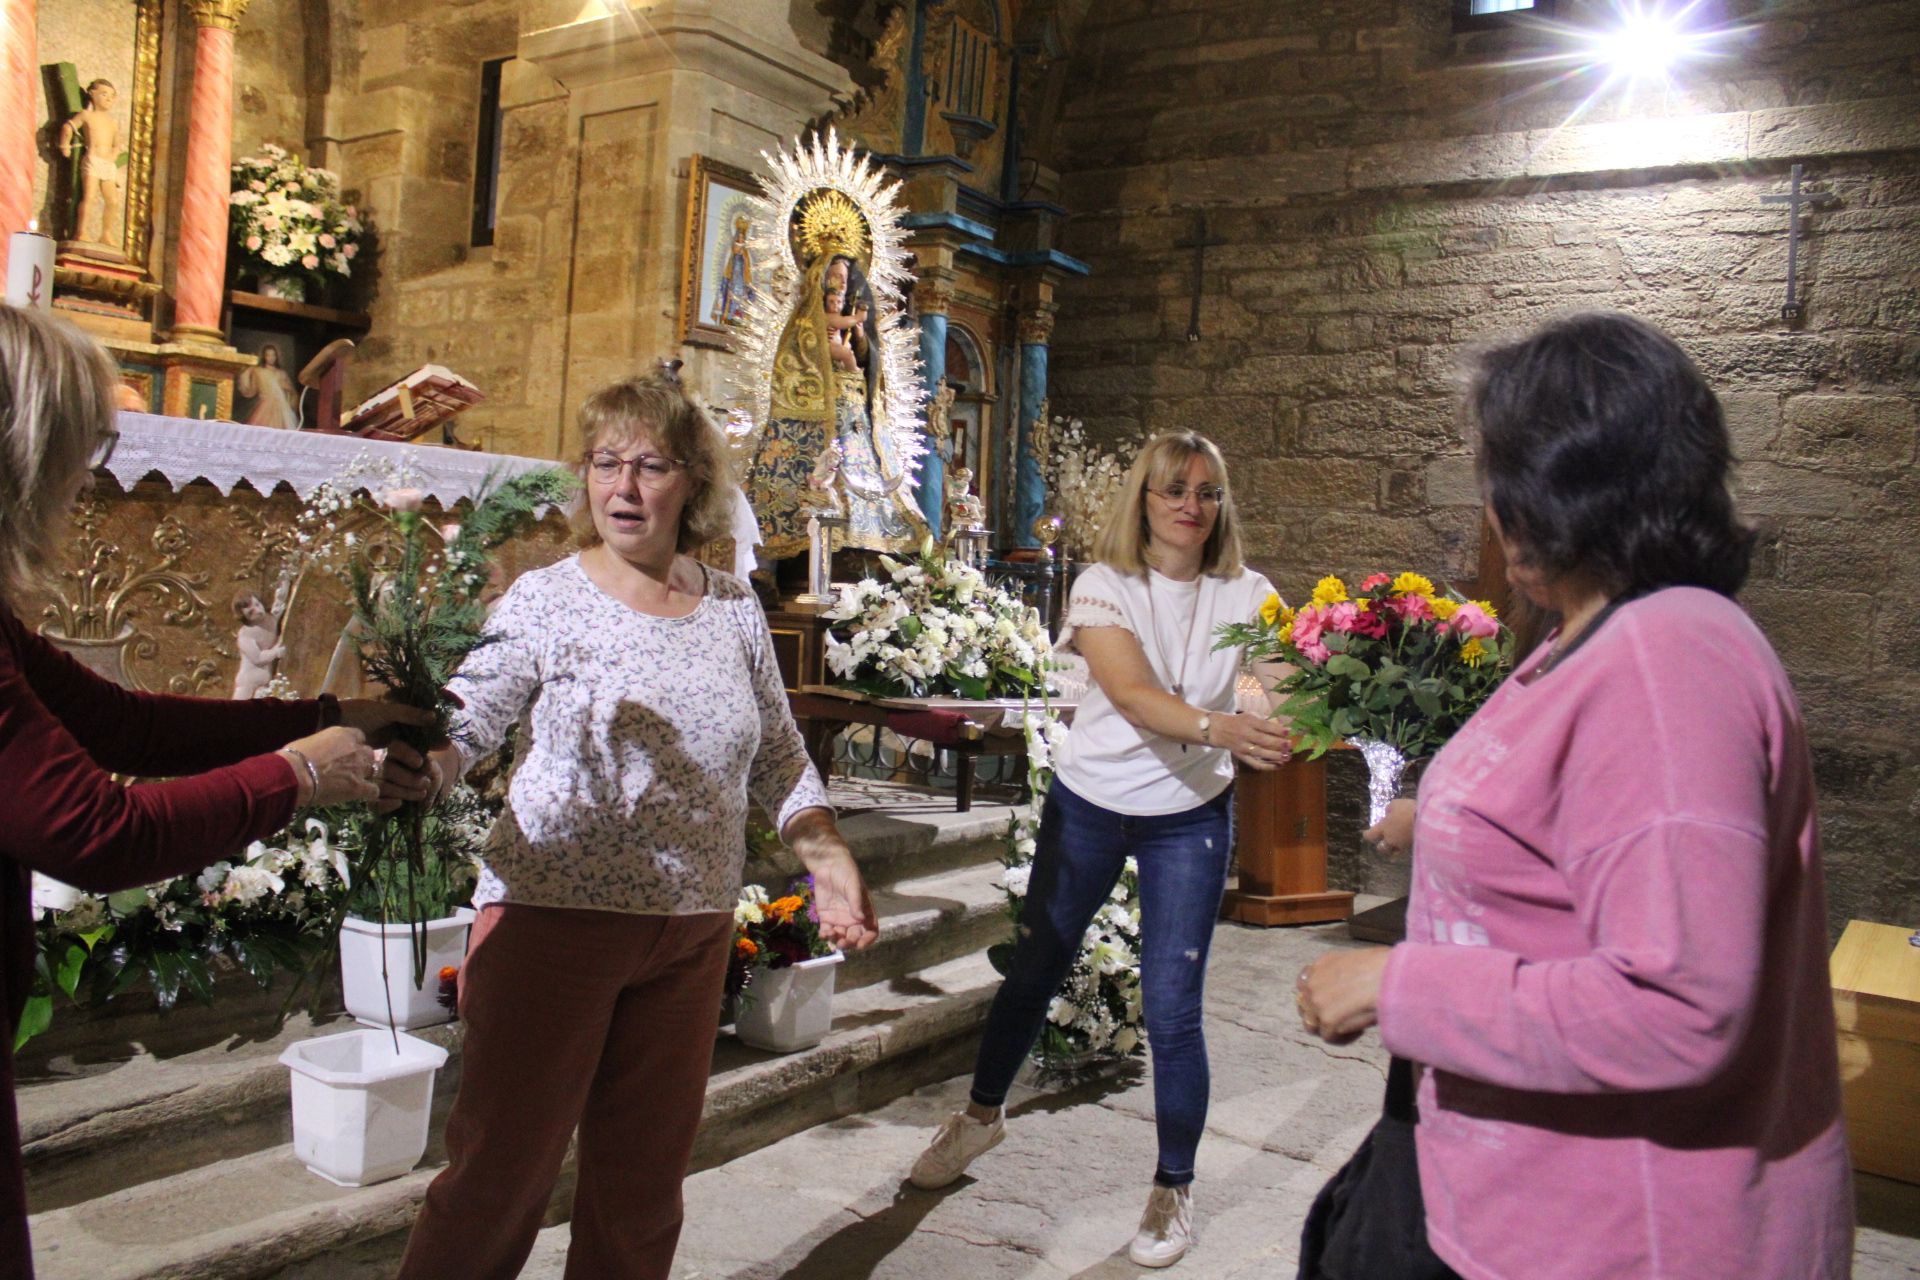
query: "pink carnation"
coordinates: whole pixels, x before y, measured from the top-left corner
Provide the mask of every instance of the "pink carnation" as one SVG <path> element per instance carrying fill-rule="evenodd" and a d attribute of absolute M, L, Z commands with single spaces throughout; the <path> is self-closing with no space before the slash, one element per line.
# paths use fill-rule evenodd
<path fill-rule="evenodd" d="M 1376 573 L 1366 578 L 1360 583 L 1359 590 L 1363 592 L 1369 592 L 1391 584 L 1393 580 L 1392 576 L 1385 573 Z"/>
<path fill-rule="evenodd" d="M 1426 597 L 1418 595 L 1395 596 L 1385 603 L 1396 612 L 1403 620 L 1408 622 L 1433 620 L 1434 616 L 1430 601 Z"/>
<path fill-rule="evenodd" d="M 268 189 L 266 184 L 263 180 L 253 179 L 248 184 L 249 189 L 255 192 L 263 193 Z"/>
<path fill-rule="evenodd" d="M 258 235 L 251 235 L 246 239 L 245 243 L 248 250 L 256 252 L 262 248 L 264 243 L 262 237 Z"/>
<path fill-rule="evenodd" d="M 394 512 L 415 512 L 419 511 L 425 499 L 425 492 L 418 488 L 396 488 L 388 490 L 381 495 L 382 504 Z"/>
<path fill-rule="evenodd" d="M 357 256 L 358 248 L 357 244 L 349 243 L 342 246 L 342 252 L 349 260 Z"/>
<path fill-rule="evenodd" d="M 302 266 L 310 270 L 319 268 L 319 258 L 313 254 L 306 254 L 300 260 Z"/>
<path fill-rule="evenodd" d="M 318 238 L 318 241 L 321 246 L 329 249 L 336 247 L 337 242 L 334 236 L 329 233 L 321 233 Z"/>
<path fill-rule="evenodd" d="M 1350 601 L 1332 604 L 1327 610 L 1325 626 L 1335 631 L 1351 634 L 1356 630 L 1356 623 L 1359 613 L 1358 605 Z"/>
<path fill-rule="evenodd" d="M 1291 641 L 1313 661 L 1324 661 L 1328 650 L 1320 643 L 1328 622 L 1326 610 L 1320 606 L 1309 606 L 1300 611 L 1294 621 L 1291 632 Z"/>
<path fill-rule="evenodd" d="M 1469 602 L 1461 605 L 1451 620 L 1450 625 L 1455 634 L 1480 639 L 1491 639 L 1498 635 L 1499 624 L 1477 604 Z"/>
<path fill-rule="evenodd" d="M 268 232 L 273 232 L 279 230 L 282 221 L 276 216 L 272 215 L 264 215 L 261 220 L 261 225 L 264 230 Z"/>

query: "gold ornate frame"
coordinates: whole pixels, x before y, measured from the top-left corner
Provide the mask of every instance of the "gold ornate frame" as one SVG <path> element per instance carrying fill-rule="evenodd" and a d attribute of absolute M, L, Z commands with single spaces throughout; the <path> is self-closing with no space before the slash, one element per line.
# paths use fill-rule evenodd
<path fill-rule="evenodd" d="M 122 251 L 144 270 L 148 265 L 147 240 L 150 235 L 158 87 L 164 0 L 137 0 L 134 37 L 136 74 L 129 146 L 127 213 Z"/>
<path fill-rule="evenodd" d="M 160 65 L 162 50 L 164 0 L 133 0 L 131 31 L 133 82 L 130 89 L 128 131 L 125 143 L 128 158 L 122 239 L 117 248 L 145 275 L 149 275 L 148 242 L 151 235 Z M 130 285 L 124 278 L 94 281 L 111 292 L 126 292 Z M 44 39 L 40 44 L 44 62 L 48 53 Z"/>
<path fill-rule="evenodd" d="M 680 291 L 680 343 L 733 351 L 736 329 L 702 319 L 699 314 L 699 304 L 712 247 L 704 234 L 711 189 L 716 183 L 751 197 L 759 194 L 760 184 L 750 171 L 700 155 L 693 155 L 690 165 L 686 222 L 684 231 Z M 757 259 L 754 263 L 757 277 L 764 267 Z"/>

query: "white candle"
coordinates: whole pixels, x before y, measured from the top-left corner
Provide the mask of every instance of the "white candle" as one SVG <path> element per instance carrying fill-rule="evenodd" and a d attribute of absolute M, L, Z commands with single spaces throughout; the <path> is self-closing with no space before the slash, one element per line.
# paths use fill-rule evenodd
<path fill-rule="evenodd" d="M 37 234 L 37 223 L 31 223 L 28 231 L 14 233 L 10 238 L 5 295 L 5 303 L 17 307 L 33 306 L 43 311 L 50 311 L 53 290 L 55 242 L 52 238 Z"/>

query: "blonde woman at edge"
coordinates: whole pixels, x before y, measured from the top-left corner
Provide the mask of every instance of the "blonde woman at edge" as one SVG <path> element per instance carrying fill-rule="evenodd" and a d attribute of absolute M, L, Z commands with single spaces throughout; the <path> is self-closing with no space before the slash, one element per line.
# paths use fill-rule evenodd
<path fill-rule="evenodd" d="M 1131 856 L 1137 859 L 1140 884 L 1144 1010 L 1152 1059 L 1158 1156 L 1145 1213 L 1128 1253 L 1139 1266 L 1165 1267 L 1182 1257 L 1193 1240 L 1190 1187 L 1208 1105 L 1209 1071 L 1201 1020 L 1204 974 L 1231 853 L 1233 760 L 1264 771 L 1285 762 L 1292 752 L 1288 736 L 1264 718 L 1232 712 L 1241 654 L 1213 649 L 1215 627 L 1251 618 L 1273 589 L 1265 577 L 1243 567 L 1239 529 L 1223 460 L 1215 444 L 1194 432 L 1159 434 L 1145 446 L 1107 513 L 1091 566 L 1075 581 L 1059 649 L 1084 655 L 1093 681 L 1060 754 L 1043 811 L 1017 952 L 988 1017 L 968 1107 L 945 1121 L 911 1172 L 914 1186 L 945 1187 L 1004 1136 L 1004 1101 L 1090 922 Z"/>

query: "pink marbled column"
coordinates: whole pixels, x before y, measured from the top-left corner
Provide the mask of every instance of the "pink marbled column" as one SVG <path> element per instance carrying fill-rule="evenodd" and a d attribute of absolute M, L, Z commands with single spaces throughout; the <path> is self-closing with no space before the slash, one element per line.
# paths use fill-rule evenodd
<path fill-rule="evenodd" d="M 35 102 L 37 83 L 37 0 L 0 0 L 0 121 L 8 122 L 0 126 L 0 278 L 4 277 L 9 238 L 13 232 L 26 230 L 32 215 L 32 194 L 36 163 L 34 122 L 41 117 Z"/>
<path fill-rule="evenodd" d="M 179 337 L 225 340 L 220 328 L 229 222 L 232 138 L 233 29 L 224 23 L 208 23 L 197 28 L 179 241 L 176 263 L 176 303 L 175 330 Z"/>

